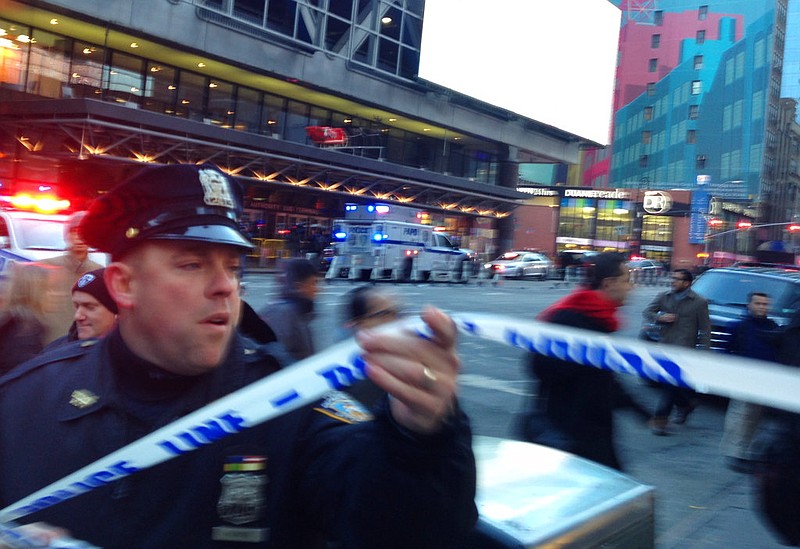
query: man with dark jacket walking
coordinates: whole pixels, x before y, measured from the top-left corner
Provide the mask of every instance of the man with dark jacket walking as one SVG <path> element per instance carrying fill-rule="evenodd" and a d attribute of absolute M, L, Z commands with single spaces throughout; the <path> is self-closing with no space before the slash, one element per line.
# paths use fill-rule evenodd
<path fill-rule="evenodd" d="M 643 313 L 645 320 L 660 326 L 660 342 L 684 347 L 708 349 L 710 345 L 710 321 L 707 301 L 692 290 L 693 275 L 687 269 L 676 269 L 672 274 L 670 291 L 659 294 L 648 306 Z M 674 423 L 683 424 L 696 405 L 691 390 L 670 385 L 662 385 L 661 396 L 656 408 L 655 414 L 651 421 L 651 429 L 655 435 L 668 435 L 667 427 L 668 421 L 673 408 L 677 406 L 677 416 Z"/>
<path fill-rule="evenodd" d="M 533 374 L 539 381 L 538 391 L 526 428 L 526 437 L 531 441 L 567 451 L 617 469 L 622 469 L 613 444 L 613 411 L 626 395 L 611 372 L 584 366 L 549 356 L 531 354 L 530 364 Z M 539 319 L 553 323 L 606 333 L 617 331 L 619 324 L 617 311 L 632 288 L 624 256 L 617 253 L 603 253 L 598 255 L 590 267 L 587 284 L 556 303 L 541 313 Z M 632 402 L 628 396 L 627 405 Z"/>
<path fill-rule="evenodd" d="M 316 296 L 318 292 L 318 275 L 316 267 L 307 259 L 295 258 L 288 261 L 284 266 L 280 299 L 267 305 L 258 314 L 275 334 L 278 340 L 295 360 L 302 360 L 316 353 L 310 324 L 314 317 L 314 308 Z"/>
<path fill-rule="evenodd" d="M 776 361 L 776 351 L 780 333 L 778 325 L 767 316 L 770 304 L 768 294 L 761 292 L 753 292 L 748 295 L 747 313 L 740 322 L 733 327 L 729 348 L 729 353 L 767 361 Z M 730 399 L 726 413 L 721 448 L 729 467 L 736 471 L 748 473 L 753 471 L 754 465 L 750 451 L 750 446 L 762 417 L 763 407 L 752 403 Z"/>

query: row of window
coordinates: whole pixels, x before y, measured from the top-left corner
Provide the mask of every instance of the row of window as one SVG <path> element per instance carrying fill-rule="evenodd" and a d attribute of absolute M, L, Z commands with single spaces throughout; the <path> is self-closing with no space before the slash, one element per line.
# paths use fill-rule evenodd
<path fill-rule="evenodd" d="M 319 50 L 348 59 L 376 70 L 409 79 L 418 75 L 422 30 L 423 0 L 338 0 L 330 2 L 299 2 L 295 0 L 203 0 L 201 4 L 200 16 L 241 32 L 249 30 L 290 40 L 301 46 Z"/>
<path fill-rule="evenodd" d="M 695 158 L 695 170 L 702 170 L 706 168 L 707 156 L 703 154 L 698 154 Z M 650 159 L 650 155 L 646 154 L 642 154 L 639 159 L 639 168 L 645 168 L 649 167 Z"/>
<path fill-rule="evenodd" d="M 695 55 L 693 61 L 693 66 L 694 70 L 701 70 L 703 67 L 703 55 Z M 657 72 L 658 68 L 658 58 L 652 58 L 648 60 L 648 72 Z"/>
<path fill-rule="evenodd" d="M 693 129 L 687 129 L 685 135 L 685 142 L 688 144 L 696 144 L 697 140 L 697 131 Z M 651 130 L 643 130 L 641 136 L 641 144 L 651 144 Z"/>
<path fill-rule="evenodd" d="M 663 26 L 663 18 L 664 12 L 661 10 L 657 10 L 653 12 L 653 24 L 657 26 Z M 700 5 L 698 9 L 698 20 L 706 20 L 708 15 L 708 5 Z"/>
<path fill-rule="evenodd" d="M 14 42 L 14 48 L 3 48 L 0 66 L 0 86 L 50 98 L 84 97 L 110 101 L 126 106 L 181 117 L 227 128 L 261 134 L 308 145 L 307 126 L 345 126 L 356 139 L 352 144 L 364 146 L 363 154 L 396 163 L 493 183 L 496 175 L 497 152 L 491 144 L 478 148 L 449 141 L 445 147 L 441 140 L 385 126 L 373 120 L 363 120 L 313 105 L 167 65 L 87 42 L 76 40 L 38 29 L 23 28 L 11 22 L 0 21 L 0 29 L 6 30 L 6 37 L 25 36 L 25 42 Z"/>

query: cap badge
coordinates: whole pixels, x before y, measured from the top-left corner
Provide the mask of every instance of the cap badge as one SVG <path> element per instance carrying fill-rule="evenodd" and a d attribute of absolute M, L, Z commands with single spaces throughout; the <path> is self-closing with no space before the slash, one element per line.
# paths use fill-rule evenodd
<path fill-rule="evenodd" d="M 205 170 L 199 170 L 199 178 L 203 188 L 204 194 L 204 203 L 210 206 L 219 206 L 227 208 L 233 208 L 234 204 L 227 178 L 220 173 L 214 170 L 207 169 Z"/>
<path fill-rule="evenodd" d="M 126 230 L 125 234 L 126 238 L 130 239 L 137 238 L 135 237 L 139 235 L 139 230 L 133 227 L 131 227 Z"/>
<path fill-rule="evenodd" d="M 92 273 L 88 273 L 81 276 L 76 285 L 77 287 L 82 288 L 88 285 L 96 279 L 95 275 L 91 274 Z"/>
<path fill-rule="evenodd" d="M 99 398 L 90 391 L 85 389 L 77 390 L 72 392 L 69 404 L 77 408 L 81 409 L 92 406 Z"/>

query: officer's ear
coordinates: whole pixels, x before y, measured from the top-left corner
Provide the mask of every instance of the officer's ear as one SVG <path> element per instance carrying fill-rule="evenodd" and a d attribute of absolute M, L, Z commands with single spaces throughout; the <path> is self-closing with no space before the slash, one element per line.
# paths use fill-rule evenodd
<path fill-rule="evenodd" d="M 116 302 L 119 309 L 129 309 L 133 307 L 134 297 L 132 291 L 132 269 L 130 265 L 120 262 L 112 262 L 106 267 L 104 275 L 105 282 L 112 299 Z"/>

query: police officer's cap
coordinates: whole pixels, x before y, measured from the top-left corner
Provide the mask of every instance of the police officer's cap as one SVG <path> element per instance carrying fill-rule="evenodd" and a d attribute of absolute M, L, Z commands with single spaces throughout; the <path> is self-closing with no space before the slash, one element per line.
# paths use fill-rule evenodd
<path fill-rule="evenodd" d="M 238 228 L 242 210 L 242 194 L 238 183 L 211 165 L 196 165 L 183 164 L 147 167 L 94 201 L 80 224 L 80 231 L 87 244 L 118 258 L 141 242 L 149 240 L 184 240 L 224 244 L 249 249 L 253 246 Z"/>

